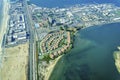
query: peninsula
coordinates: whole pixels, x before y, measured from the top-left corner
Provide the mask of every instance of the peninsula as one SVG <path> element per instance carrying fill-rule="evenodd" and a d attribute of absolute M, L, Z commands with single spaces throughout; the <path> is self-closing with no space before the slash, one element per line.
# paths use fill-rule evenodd
<path fill-rule="evenodd" d="M 95 5 L 97 4 L 77 5 L 65 8 L 53 8 L 39 7 L 33 4 L 29 4 L 29 9 L 31 10 L 31 14 L 34 26 L 35 33 L 36 39 L 36 45 L 37 65 L 38 79 L 41 80 L 41 79 L 45 80 L 49 80 L 50 73 L 51 73 L 54 67 L 53 68 L 53 64 L 55 66 L 58 60 L 60 59 L 61 55 L 63 55 L 72 48 L 72 46 L 74 42 L 73 37 L 70 36 L 74 36 L 77 31 L 78 30 L 83 29 L 96 25 L 100 25 L 107 24 L 111 23 L 120 22 L 120 16 L 119 11 L 120 13 L 120 7 L 118 7 L 112 4 L 101 4 Z"/>

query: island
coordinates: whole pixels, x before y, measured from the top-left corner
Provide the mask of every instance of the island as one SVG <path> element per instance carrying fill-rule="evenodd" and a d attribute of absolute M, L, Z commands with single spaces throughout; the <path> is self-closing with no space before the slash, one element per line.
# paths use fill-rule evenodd
<path fill-rule="evenodd" d="M 118 51 L 115 51 L 113 54 L 115 62 L 115 65 L 119 73 L 120 73 L 120 47 L 118 47 Z"/>

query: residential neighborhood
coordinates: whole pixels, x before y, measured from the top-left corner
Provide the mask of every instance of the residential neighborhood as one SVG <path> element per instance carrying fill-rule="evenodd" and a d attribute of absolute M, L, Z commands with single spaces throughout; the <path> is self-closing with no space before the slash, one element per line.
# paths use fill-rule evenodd
<path fill-rule="evenodd" d="M 53 59 L 58 56 L 62 54 L 66 51 L 72 46 L 71 41 L 71 37 L 69 36 L 71 36 L 69 31 L 56 31 L 52 32 L 45 36 L 44 38 L 40 43 L 40 48 L 39 46 L 40 50 L 41 54 L 40 52 L 39 55 L 43 55 L 48 54 L 49 55 L 51 59 Z"/>

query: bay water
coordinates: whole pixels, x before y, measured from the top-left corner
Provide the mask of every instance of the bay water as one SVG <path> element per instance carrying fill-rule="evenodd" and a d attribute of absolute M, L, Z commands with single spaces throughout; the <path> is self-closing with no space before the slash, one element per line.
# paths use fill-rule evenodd
<path fill-rule="evenodd" d="M 117 50 L 117 46 L 119 46 L 120 44 L 120 23 L 113 23 L 111 24 L 104 25 L 98 26 L 96 26 L 88 28 L 78 31 L 78 32 L 75 37 L 74 42 L 74 48 L 60 59 L 54 69 L 51 75 L 49 80 L 120 80 L 120 75 L 117 70 L 115 66 L 113 55 L 113 52 Z M 96 3 L 94 4 L 100 3 L 98 4 L 107 3 L 111 3 L 117 5 L 115 6 L 120 6 L 120 0 L 30 0 L 30 2 L 37 5 L 37 6 L 44 7 L 52 8 L 55 7 L 63 7 L 70 6 L 78 4 L 91 4 Z"/>
<path fill-rule="evenodd" d="M 117 46 L 119 46 L 120 44 L 120 23 L 116 23 L 112 24 L 109 24 L 100 26 L 96 26 L 92 27 L 82 30 L 80 30 L 77 34 L 75 38 L 74 44 L 74 48 L 69 52 L 62 57 L 58 62 L 53 71 L 49 80 L 120 80 L 120 75 L 117 70 L 115 66 L 114 58 L 113 56 L 113 52 L 117 50 Z"/>

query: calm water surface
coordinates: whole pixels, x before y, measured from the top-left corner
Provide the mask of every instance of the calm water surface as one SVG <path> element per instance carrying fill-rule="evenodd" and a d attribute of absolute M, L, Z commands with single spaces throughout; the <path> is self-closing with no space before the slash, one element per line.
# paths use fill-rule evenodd
<path fill-rule="evenodd" d="M 3 0 L 0 0 L 0 25 L 2 20 L 2 14 L 3 16 L 2 12 L 3 8 L 2 10 L 3 6 Z"/>
<path fill-rule="evenodd" d="M 57 7 L 65 7 L 77 4 L 84 4 L 97 3 L 101 3 L 99 4 L 104 3 L 112 3 L 118 6 L 120 6 L 120 0 L 30 0 L 31 2 L 32 3 L 33 3 L 39 6 L 44 7 L 50 7 L 48 8 Z"/>
<path fill-rule="evenodd" d="M 59 62 L 57 64 L 50 78 L 50 80 L 120 80 L 120 76 L 118 73 L 114 64 L 113 53 L 116 49 L 119 44 L 120 46 L 120 23 L 116 23 L 114 24 L 110 24 L 101 26 L 93 27 L 79 31 L 75 39 L 74 47 L 70 52 L 63 56 Z"/>

